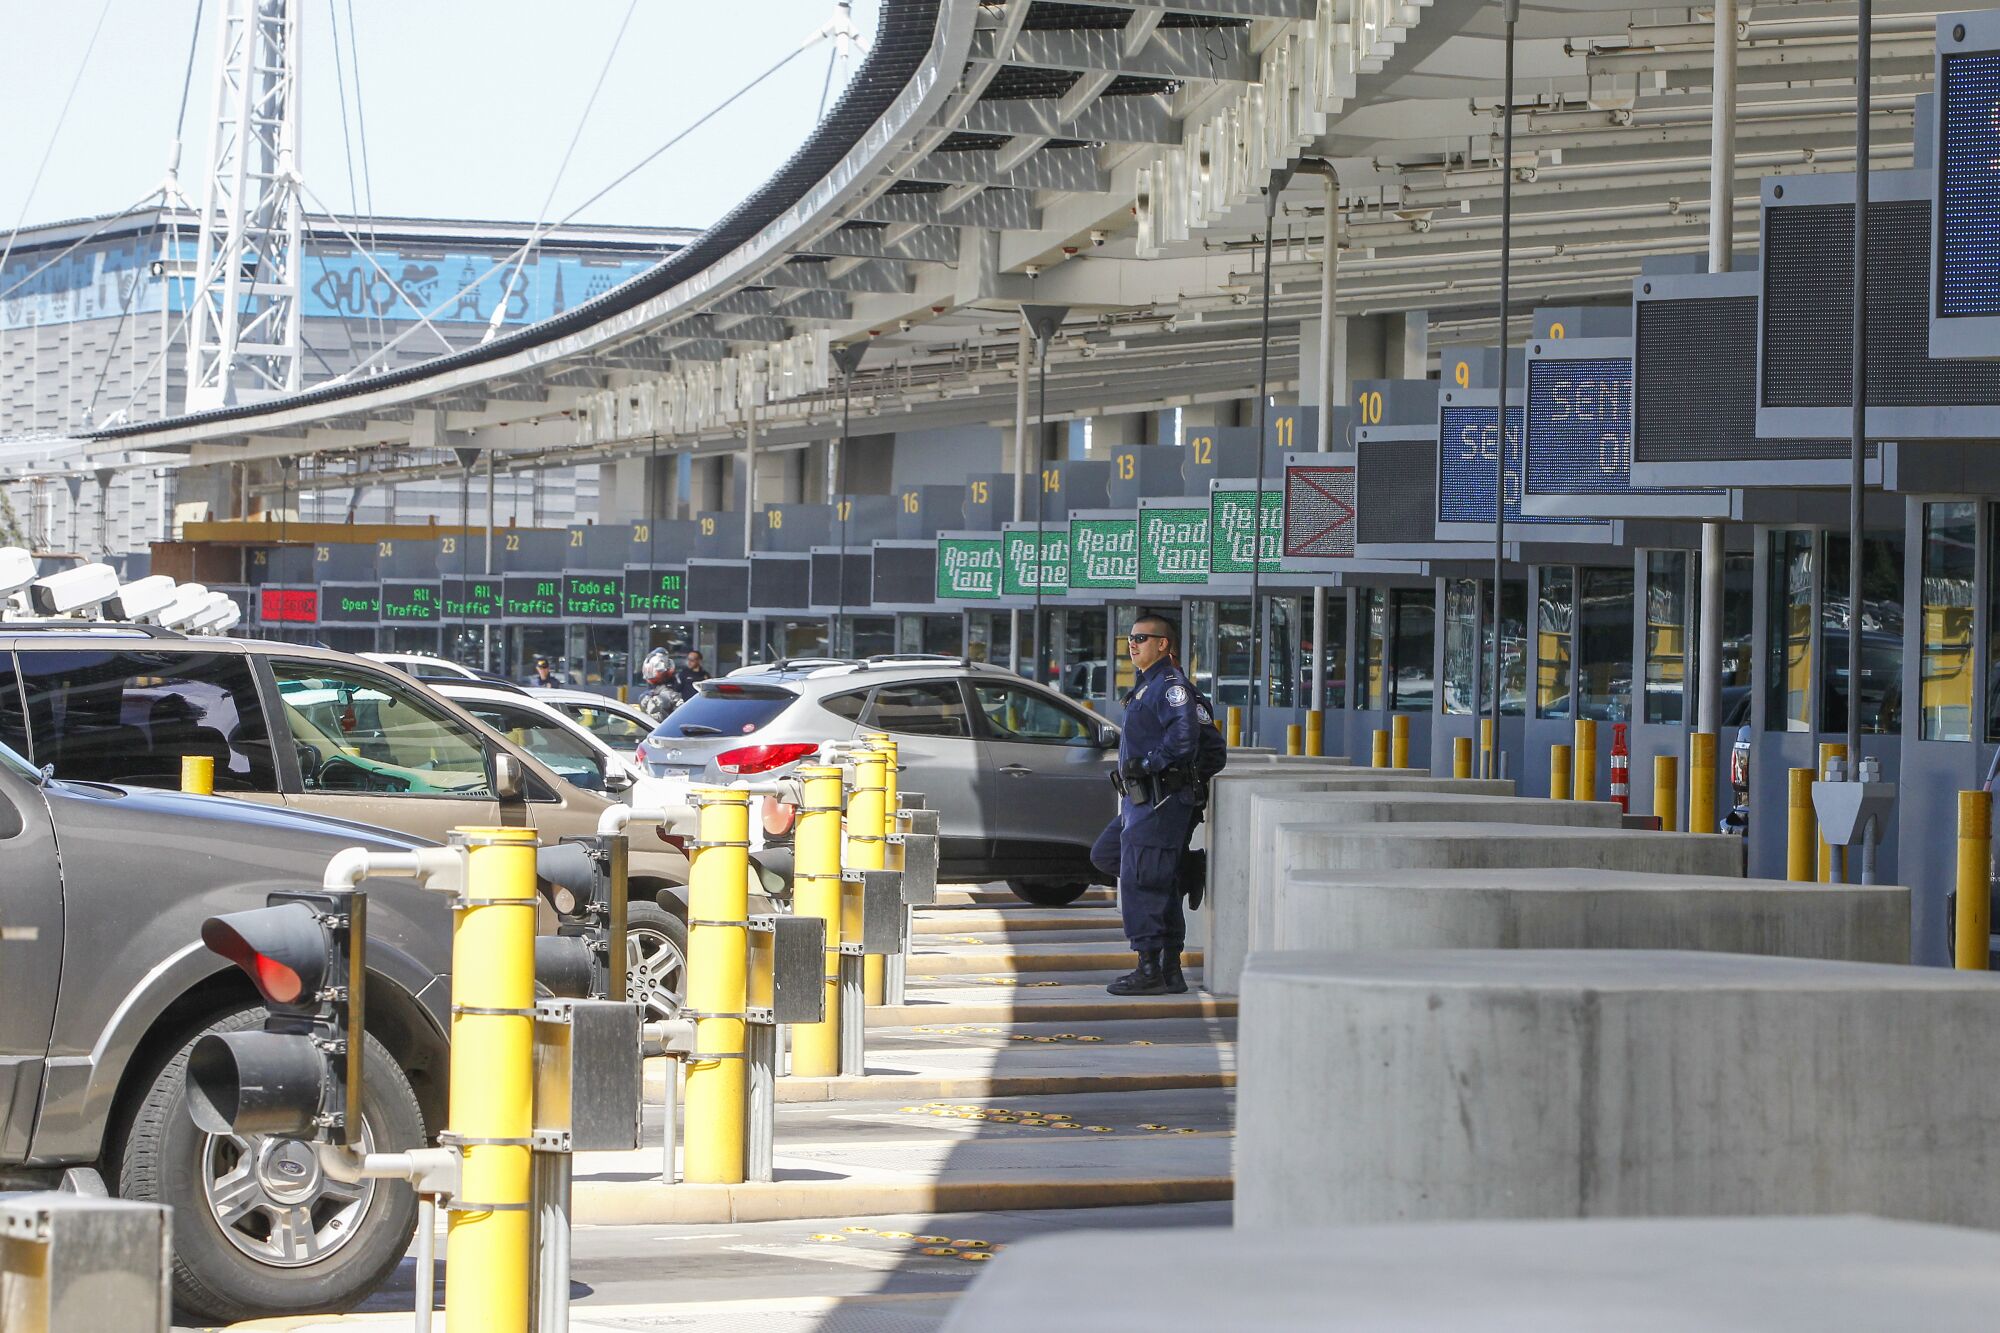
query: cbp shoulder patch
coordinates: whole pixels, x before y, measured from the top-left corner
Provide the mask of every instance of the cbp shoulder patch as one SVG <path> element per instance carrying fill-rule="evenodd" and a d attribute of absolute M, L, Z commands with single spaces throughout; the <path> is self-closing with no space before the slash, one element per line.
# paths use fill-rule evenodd
<path fill-rule="evenodd" d="M 1212 724 L 1213 720 L 1212 715 L 1207 707 L 1199 702 L 1196 702 L 1196 712 L 1199 720 L 1204 724 Z"/>
<path fill-rule="evenodd" d="M 1190 696 L 1187 688 L 1179 684 L 1169 685 L 1164 697 L 1167 704 L 1173 707 L 1181 707 L 1186 705 L 1189 701 Z"/>

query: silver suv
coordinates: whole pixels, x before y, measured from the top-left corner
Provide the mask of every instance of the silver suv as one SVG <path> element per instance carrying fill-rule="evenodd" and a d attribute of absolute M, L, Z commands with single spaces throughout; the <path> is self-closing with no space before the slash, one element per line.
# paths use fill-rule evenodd
<path fill-rule="evenodd" d="M 961 881 L 1007 880 L 1018 897 L 1042 905 L 1068 904 L 1101 877 L 1089 863 L 1089 847 L 1118 808 L 1109 777 L 1116 762 L 1119 729 L 1063 696 L 997 667 L 947 657 L 895 656 L 853 661 L 818 659 L 772 663 L 701 683 L 698 694 L 666 717 L 640 747 L 640 756 L 654 777 L 685 776 L 700 782 L 779 774 L 813 759 L 821 743 L 871 731 L 888 732 L 898 741 L 902 788 L 922 792 L 941 818 L 941 876 Z"/>

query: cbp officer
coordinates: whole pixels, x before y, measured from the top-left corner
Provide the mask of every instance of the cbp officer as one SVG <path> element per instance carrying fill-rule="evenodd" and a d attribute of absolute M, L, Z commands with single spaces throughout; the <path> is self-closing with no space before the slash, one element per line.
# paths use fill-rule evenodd
<path fill-rule="evenodd" d="M 1127 638 L 1127 654 L 1139 675 L 1127 697 L 1115 784 L 1123 796 L 1119 814 L 1097 838 L 1090 857 L 1099 871 L 1117 878 L 1124 931 L 1139 960 L 1136 969 L 1106 987 L 1114 995 L 1152 995 L 1188 991 L 1180 960 L 1187 930 L 1182 902 L 1183 871 L 1192 832 L 1206 795 L 1206 778 L 1222 767 L 1223 745 L 1208 706 L 1175 663 L 1178 627 L 1164 616 L 1146 615 L 1136 620 Z"/>

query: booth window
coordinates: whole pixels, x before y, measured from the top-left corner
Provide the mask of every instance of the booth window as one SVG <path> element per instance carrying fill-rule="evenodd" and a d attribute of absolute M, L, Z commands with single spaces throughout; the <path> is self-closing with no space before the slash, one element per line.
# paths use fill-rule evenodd
<path fill-rule="evenodd" d="M 1895 734 L 1901 731 L 1901 688 L 1903 655 L 1903 540 L 1901 532 L 1864 537 L 1861 610 L 1860 731 L 1871 734 Z M 1825 534 L 1825 567 L 1821 619 L 1821 729 L 1836 734 L 1846 731 L 1848 688 L 1848 539 L 1845 534 Z"/>
<path fill-rule="evenodd" d="M 1435 696 L 1435 627 L 1436 601 L 1434 588 L 1400 589 L 1394 592 L 1396 637 L 1393 649 L 1394 672 L 1392 712 L 1427 712 L 1432 710 Z"/>
<path fill-rule="evenodd" d="M 1296 698 L 1305 694 L 1309 681 L 1309 665 L 1299 649 L 1300 600 L 1295 597 L 1272 597 L 1267 599 L 1267 613 L 1264 669 L 1267 674 L 1266 694 L 1263 702 L 1274 708 L 1289 709 L 1297 706 Z"/>
<path fill-rule="evenodd" d="M 1537 717 L 1562 718 L 1570 716 L 1571 661 L 1575 615 L 1575 594 L 1574 571 L 1568 567 L 1545 567 L 1540 571 L 1537 617 Z"/>
<path fill-rule="evenodd" d="M 1580 630 L 1577 640 L 1579 717 L 1621 722 L 1631 717 L 1635 579 L 1631 566 L 1616 568 L 1587 568 L 1579 571 Z"/>
<path fill-rule="evenodd" d="M 1974 502 L 1928 503 L 1923 508 L 1924 543 L 1921 590 L 1923 612 L 1920 693 L 1922 740 L 1971 741 L 1974 697 L 1973 616 L 1976 572 L 1977 512 Z"/>
<path fill-rule="evenodd" d="M 1491 581 L 1454 578 L 1446 582 L 1445 712 L 1462 716 L 1479 710 L 1490 697 L 1490 683 L 1485 674 L 1491 670 L 1493 632 Z M 1505 582 L 1499 630 L 1501 638 L 1501 712 L 1506 715 L 1521 715 L 1525 693 L 1525 656 L 1526 584 L 1520 581 Z M 1475 646 L 1475 586 L 1484 605 Z M 1475 678 L 1479 681 L 1477 701 L 1473 698 Z"/>
<path fill-rule="evenodd" d="M 1368 710 L 1380 710 L 1386 708 L 1386 693 L 1384 679 L 1384 662 L 1388 593 L 1383 588 L 1369 588 L 1365 593 L 1366 638 L 1365 643 L 1365 692 L 1362 706 Z"/>
<path fill-rule="evenodd" d="M 1691 606 L 1688 587 L 1689 556 L 1683 551 L 1648 551 L 1646 558 L 1644 681 L 1644 721 L 1648 723 L 1679 723 L 1686 717 L 1686 698 L 1688 622 Z"/>
<path fill-rule="evenodd" d="M 1333 709 L 1347 707 L 1346 688 L 1347 597 L 1342 589 L 1329 589 L 1326 598 L 1324 660 L 1325 689 L 1324 708 Z M 1305 617 L 1298 673 L 1298 690 L 1304 706 L 1311 707 L 1310 695 L 1313 653 L 1318 646 L 1310 641 L 1310 615 Z"/>
<path fill-rule="evenodd" d="M 1814 569 L 1814 537 L 1810 532 L 1790 530 L 1770 533 L 1769 564 L 1769 668 L 1767 678 L 1766 729 L 1804 732 L 1812 730 L 1810 684 L 1813 674 L 1811 621 Z"/>
<path fill-rule="evenodd" d="M 1719 676 L 1721 729 L 1732 737 L 1738 727 L 1749 721 L 1755 611 L 1754 582 L 1754 554 L 1744 552 L 1725 556 L 1723 578 L 1722 650 Z M 1701 678 L 1699 633 L 1689 633 L 1687 678 L 1697 681 Z M 1691 627 L 1699 625 L 1701 602 L 1700 579 L 1690 576 L 1688 592 Z M 1684 707 L 1691 712 L 1698 710 L 1698 695 L 1689 694 Z M 1699 571 L 1698 562 L 1690 561 L 1690 571 Z"/>

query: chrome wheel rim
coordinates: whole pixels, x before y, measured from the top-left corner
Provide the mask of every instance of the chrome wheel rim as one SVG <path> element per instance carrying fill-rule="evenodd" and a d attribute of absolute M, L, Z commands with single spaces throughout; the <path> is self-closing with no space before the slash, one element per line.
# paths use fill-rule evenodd
<path fill-rule="evenodd" d="M 232 1246 L 262 1264 L 293 1269 L 324 1260 L 352 1242 L 375 1194 L 376 1181 L 342 1182 L 327 1177 L 320 1167 L 311 1144 L 264 1135 L 205 1135 L 201 1176 L 204 1197 L 211 1219 Z M 364 1123 L 360 1148 L 364 1153 L 373 1147 L 372 1135 Z"/>
<path fill-rule="evenodd" d="M 640 927 L 627 931 L 627 1000 L 639 1003 L 647 1020 L 669 1019 L 678 1016 L 682 1007 L 685 967 L 685 958 L 678 944 L 662 930 Z"/>

